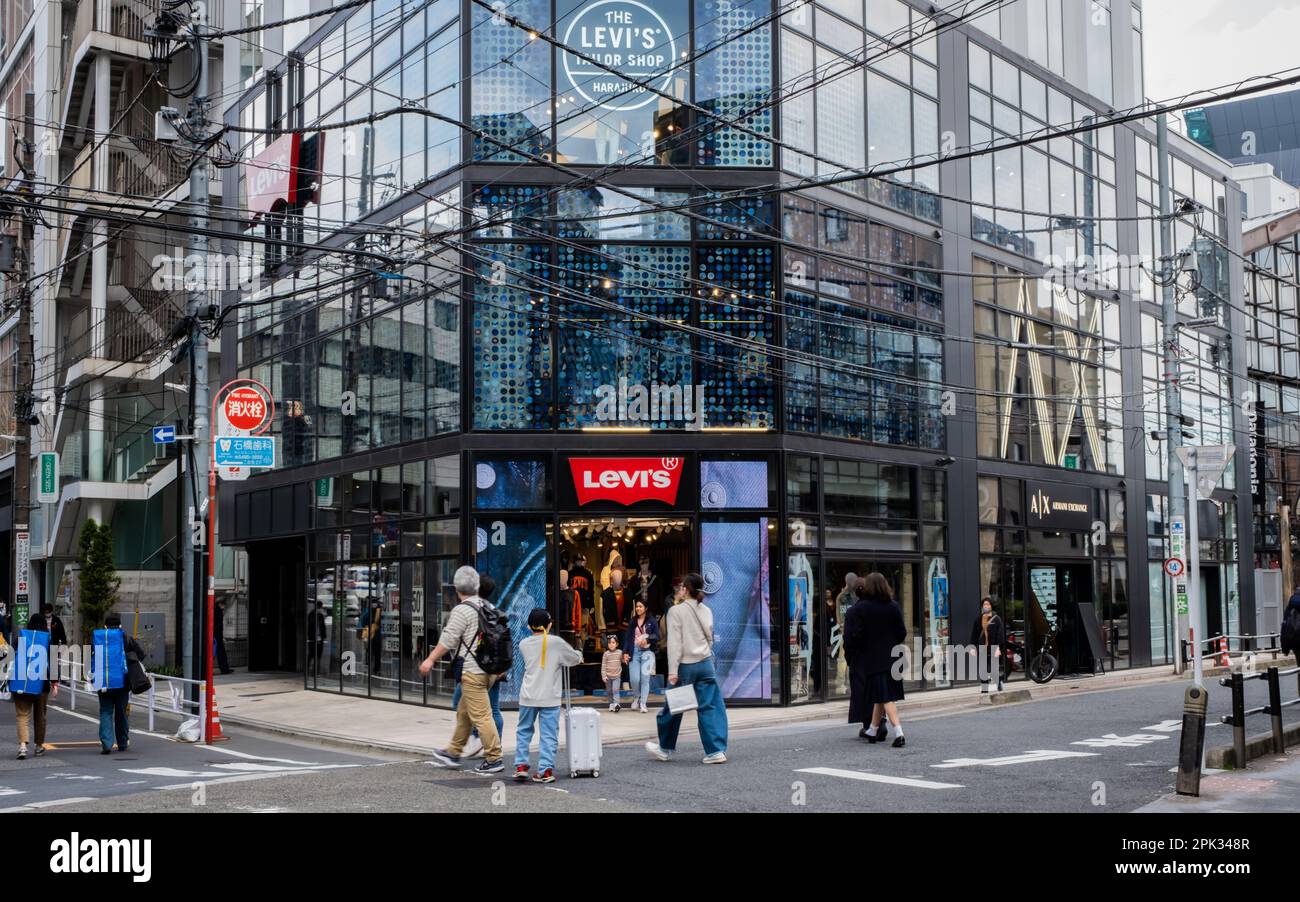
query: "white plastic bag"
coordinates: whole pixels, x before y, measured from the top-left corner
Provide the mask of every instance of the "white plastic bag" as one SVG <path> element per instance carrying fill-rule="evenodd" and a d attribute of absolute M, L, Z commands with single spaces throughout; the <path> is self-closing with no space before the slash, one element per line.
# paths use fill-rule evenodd
<path fill-rule="evenodd" d="M 182 723 L 174 736 L 177 740 L 187 742 L 198 742 L 201 737 L 201 732 L 200 723 L 198 718 L 189 718 Z"/>

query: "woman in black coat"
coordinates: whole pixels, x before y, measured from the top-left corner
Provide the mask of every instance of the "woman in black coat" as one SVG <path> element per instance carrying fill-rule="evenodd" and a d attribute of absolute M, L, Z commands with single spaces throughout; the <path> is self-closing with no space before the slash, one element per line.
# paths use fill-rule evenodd
<path fill-rule="evenodd" d="M 850 669 L 850 699 L 849 722 L 864 724 L 859 736 L 873 743 L 884 740 L 892 733 L 892 747 L 901 748 L 905 742 L 895 703 L 904 697 L 903 682 L 896 666 L 895 648 L 905 641 L 907 631 L 900 608 L 894 601 L 889 583 L 881 573 L 875 572 L 857 581 L 854 591 L 857 599 L 846 613 L 843 630 L 846 659 Z M 883 717 L 888 717 L 888 733 L 880 736 L 880 727 Z"/>
<path fill-rule="evenodd" d="M 980 656 L 977 662 L 977 674 L 985 693 L 990 692 L 990 682 L 996 678 L 996 691 L 1001 691 L 1003 687 L 1003 658 L 1006 635 L 1005 626 L 1001 618 L 994 612 L 991 599 L 985 596 L 981 604 L 981 613 L 974 621 L 971 632 L 970 645 Z"/>

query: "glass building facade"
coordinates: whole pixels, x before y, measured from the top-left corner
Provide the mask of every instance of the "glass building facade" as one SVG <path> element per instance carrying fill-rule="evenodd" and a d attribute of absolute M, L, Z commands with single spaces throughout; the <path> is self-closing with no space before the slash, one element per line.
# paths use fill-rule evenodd
<path fill-rule="evenodd" d="M 994 598 L 1022 650 L 1054 633 L 1071 671 L 1165 662 L 1175 635 L 1163 586 L 1149 575 L 1165 553 L 1152 379 L 1158 309 L 1131 260 L 1150 249 L 1151 132 L 1120 125 L 953 161 L 940 154 L 1096 118 L 1140 90 L 1140 6 L 1055 0 L 1010 4 L 1001 15 L 955 24 L 903 0 L 824 0 L 780 8 L 765 0 L 522 0 L 492 11 L 472 2 L 385 0 L 320 19 L 292 45 L 267 38 L 247 89 L 225 114 L 245 143 L 228 192 L 247 200 L 278 128 L 296 129 L 318 165 L 296 176 L 297 199 L 252 219 L 242 250 L 257 261 L 255 286 L 227 297 L 242 306 L 224 337 L 229 378 L 255 377 L 276 395 L 280 466 L 223 490 L 221 540 L 249 548 L 254 666 L 302 671 L 312 688 L 446 706 L 453 688 L 440 670 L 427 682 L 416 671 L 455 601 L 450 574 L 464 561 L 490 575 L 518 633 L 531 609 L 546 606 L 562 634 L 588 655 L 574 687 L 594 697 L 601 638 L 621 628 L 637 599 L 662 617 L 675 575 L 699 570 L 717 619 L 723 690 L 735 704 L 797 704 L 843 697 L 847 681 L 840 631 L 854 578 L 877 569 L 891 582 L 908 628 L 909 686 L 951 685 L 946 649 L 966 642 L 982 596 Z M 1195 345 L 1197 420 L 1207 442 L 1236 434 L 1230 402 L 1245 360 L 1211 340 Z M 1185 142 L 1175 145 L 1175 188 L 1208 209 L 1201 227 L 1231 248 L 1233 204 L 1212 158 Z M 1223 479 L 1217 571 L 1226 624 L 1249 610 L 1235 573 L 1239 478 Z M 1227 278 L 1186 303 L 1191 318 L 1222 293 L 1224 334 L 1241 332 Z M 1088 643 L 1085 618 L 1100 624 L 1101 648 Z"/>

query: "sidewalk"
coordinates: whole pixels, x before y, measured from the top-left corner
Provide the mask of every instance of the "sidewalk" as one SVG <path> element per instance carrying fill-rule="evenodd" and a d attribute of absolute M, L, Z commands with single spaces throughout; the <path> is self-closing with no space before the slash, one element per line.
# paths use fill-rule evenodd
<path fill-rule="evenodd" d="M 448 710 L 303 689 L 302 675 L 241 675 L 217 679 L 217 701 L 222 723 L 351 747 L 424 755 L 447 743 L 454 725 L 454 713 Z M 1042 686 L 1023 680 L 1008 685 L 1010 690 L 1029 689 L 1034 700 L 1188 679 L 1174 676 L 1167 665 L 1082 678 L 1059 679 Z M 733 707 L 727 712 L 731 731 L 811 721 L 846 722 L 848 706 L 847 700 L 794 707 Z M 922 714 L 979 708 L 980 686 L 975 685 L 913 693 L 898 706 L 904 719 Z M 626 708 L 617 715 L 602 711 L 601 726 L 604 744 L 640 742 L 655 738 L 655 708 L 645 715 Z M 516 725 L 516 712 L 503 710 L 504 726 L 503 749 L 513 753 Z M 687 715 L 681 728 L 684 736 L 697 735 L 695 717 Z"/>
<path fill-rule="evenodd" d="M 1199 798 L 1172 794 L 1138 809 L 1138 813 L 1292 813 L 1300 811 L 1300 749 L 1292 749 L 1285 757 L 1274 754 L 1253 761 L 1246 770 L 1228 771 L 1201 777 Z"/>

